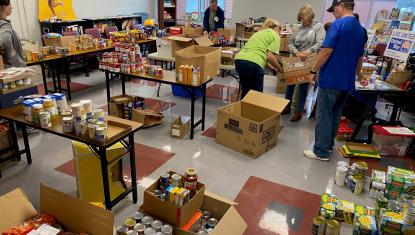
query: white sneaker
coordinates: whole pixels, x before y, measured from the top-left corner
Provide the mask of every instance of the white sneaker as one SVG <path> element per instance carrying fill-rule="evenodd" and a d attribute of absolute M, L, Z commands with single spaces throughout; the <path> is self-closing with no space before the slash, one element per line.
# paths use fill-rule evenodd
<path fill-rule="evenodd" d="M 305 156 L 311 159 L 315 159 L 323 161 L 328 161 L 331 159 L 329 158 L 325 158 L 319 157 L 312 151 L 314 150 L 305 150 L 304 153 Z"/>

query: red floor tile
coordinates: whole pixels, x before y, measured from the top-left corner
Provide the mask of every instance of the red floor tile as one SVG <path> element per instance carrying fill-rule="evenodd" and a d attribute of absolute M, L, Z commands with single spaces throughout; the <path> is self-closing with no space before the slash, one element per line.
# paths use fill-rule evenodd
<path fill-rule="evenodd" d="M 218 84 L 212 84 L 214 85 L 208 87 L 206 91 L 207 98 L 208 97 L 214 99 L 221 100 L 225 101 L 229 103 L 236 102 L 238 99 L 238 95 L 239 89 L 236 87 L 227 86 Z"/>
<path fill-rule="evenodd" d="M 320 201 L 320 195 L 309 193 L 286 186 L 251 176 L 245 184 L 243 188 L 234 201 L 238 203 L 236 208 L 248 225 L 248 227 L 244 234 L 249 235 L 300 235 L 311 234 L 312 218 L 319 213 Z"/>
<path fill-rule="evenodd" d="M 372 169 L 382 170 L 383 171 L 387 171 L 388 166 L 391 166 L 410 170 L 415 171 L 415 164 L 414 160 L 410 157 L 394 156 L 382 156 L 382 159 L 357 158 L 351 158 L 349 163 L 351 166 L 354 162 L 365 161 L 368 165 L 369 170 L 368 168 L 367 174 L 371 176 Z"/>
<path fill-rule="evenodd" d="M 136 143 L 135 146 L 136 168 L 137 172 L 137 180 L 141 180 L 144 176 L 145 177 L 149 175 L 175 155 L 174 153 L 164 151 L 159 149 Z M 75 177 L 76 175 L 74 160 L 71 160 L 55 168 L 55 170 L 68 175 Z M 124 179 L 128 182 L 126 183 L 131 182 L 129 165 L 127 163 L 123 170 Z"/>
<path fill-rule="evenodd" d="M 87 89 L 92 87 L 92 86 L 75 82 L 71 82 L 71 89 L 72 93 L 73 93 Z M 39 95 L 40 94 L 45 94 L 43 83 L 42 84 L 37 86 Z M 53 90 L 53 82 L 48 82 L 47 84 L 50 90 Z M 61 80 L 61 84 L 62 88 L 66 88 L 66 82 L 65 80 Z"/>
<path fill-rule="evenodd" d="M 216 123 L 210 127 L 202 133 L 202 136 L 207 136 L 205 137 L 213 138 L 215 139 L 216 137 Z"/>
<path fill-rule="evenodd" d="M 145 109 L 149 109 L 153 110 L 157 112 L 162 112 L 176 105 L 175 103 L 158 100 L 150 98 L 145 98 Z M 106 104 L 105 106 L 99 107 L 102 109 L 107 112 L 108 112 L 108 108 Z"/>

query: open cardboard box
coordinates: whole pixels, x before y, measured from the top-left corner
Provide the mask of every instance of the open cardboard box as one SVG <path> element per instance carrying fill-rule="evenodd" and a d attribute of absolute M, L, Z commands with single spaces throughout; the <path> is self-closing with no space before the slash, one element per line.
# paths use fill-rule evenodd
<path fill-rule="evenodd" d="M 228 200 L 224 198 L 209 192 L 205 192 L 202 208 L 200 209 L 210 211 L 213 217 L 219 220 L 219 222 L 212 232 L 208 235 L 242 235 L 246 229 L 247 225 L 241 216 L 234 207 L 237 203 Z M 175 226 L 174 231 L 174 235 L 195 235 L 195 233 L 188 232 L 176 227 Z"/>
<path fill-rule="evenodd" d="M 66 229 L 76 233 L 86 233 L 90 235 L 109 235 L 113 234 L 114 216 L 112 212 L 80 200 L 61 192 L 55 190 L 41 183 L 40 188 L 40 213 L 54 216 L 58 223 Z M 18 226 L 38 214 L 22 189 L 18 188 L 0 197 L 0 233 L 12 228 Z"/>
<path fill-rule="evenodd" d="M 202 27 L 193 28 L 187 27 L 182 27 L 182 33 L 183 35 L 187 35 L 193 37 L 198 37 L 202 36 L 204 31 Z"/>
<path fill-rule="evenodd" d="M 195 67 L 200 67 L 200 80 L 204 81 L 210 79 L 214 77 L 218 74 L 220 70 L 221 54 L 221 48 L 216 47 L 196 46 L 191 46 L 176 52 L 176 74 L 182 65 L 192 65 Z"/>
<path fill-rule="evenodd" d="M 192 217 L 195 212 L 200 209 L 203 203 L 205 188 L 204 184 L 198 182 L 197 188 L 197 192 L 193 198 L 187 203 L 181 207 L 177 205 L 173 204 L 168 201 L 163 201 L 159 198 L 154 195 L 154 190 L 159 189 L 159 182 L 157 181 L 154 183 L 144 191 L 144 198 L 143 202 L 142 209 L 149 214 L 161 220 L 178 227 L 181 227 L 187 223 Z M 174 174 L 174 172 L 170 172 L 170 174 Z"/>
<path fill-rule="evenodd" d="M 310 71 L 315 62 L 317 54 L 313 53 L 309 55 L 305 61 L 303 61 L 298 57 L 285 57 L 281 58 L 283 66 L 283 71 L 285 79 L 285 81 L 287 85 L 291 85 L 311 82 L 310 77 Z"/>
<path fill-rule="evenodd" d="M 132 111 L 132 115 L 131 120 L 137 122 L 144 124 L 144 127 L 151 127 L 157 125 L 162 124 L 163 120 L 164 117 L 162 113 L 156 112 L 150 109 L 146 110 L 137 109 L 133 109 Z"/>
<path fill-rule="evenodd" d="M 185 117 L 179 116 L 171 125 L 171 131 L 170 129 L 171 136 L 176 138 L 183 139 L 190 131 L 191 126 L 190 121 L 191 121 L 190 117 Z"/>
<path fill-rule="evenodd" d="M 183 34 L 181 35 L 168 37 L 168 39 L 172 41 L 172 55 L 175 59 L 176 57 L 176 52 L 182 49 L 195 45 L 209 47 L 213 45 L 213 42 L 206 36 L 200 36 L 196 37 L 193 35 L 189 35 Z"/>
<path fill-rule="evenodd" d="M 217 127 L 216 142 L 235 150 L 255 159 L 276 146 L 277 142 L 278 136 L 282 129 L 280 125 L 280 115 L 290 101 L 271 95 L 251 90 L 244 98 L 243 100 L 223 107 L 218 109 Z"/>

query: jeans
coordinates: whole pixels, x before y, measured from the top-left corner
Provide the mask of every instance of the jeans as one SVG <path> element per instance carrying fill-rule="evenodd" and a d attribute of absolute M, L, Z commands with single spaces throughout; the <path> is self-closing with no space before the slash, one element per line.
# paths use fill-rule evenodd
<path fill-rule="evenodd" d="M 341 118 L 342 110 L 348 95 L 348 91 L 343 91 L 331 89 L 319 88 L 317 99 L 317 110 L 316 115 L 317 121 L 315 129 L 315 137 L 314 152 L 318 157 L 325 158 L 329 158 L 334 146 L 334 139 L 337 134 L 339 123 Z"/>
<path fill-rule="evenodd" d="M 303 83 L 301 84 L 289 85 L 286 90 L 285 97 L 287 100 L 291 100 L 291 113 L 293 113 L 297 112 L 302 113 L 304 110 L 305 103 L 307 98 L 308 92 L 309 83 Z"/>
<path fill-rule="evenodd" d="M 244 60 L 235 60 L 235 67 L 240 79 L 240 82 L 242 91 L 241 98 L 244 98 L 247 93 L 251 90 L 255 90 L 261 92 L 263 92 L 264 80 L 264 69 L 257 64 L 253 62 Z"/>

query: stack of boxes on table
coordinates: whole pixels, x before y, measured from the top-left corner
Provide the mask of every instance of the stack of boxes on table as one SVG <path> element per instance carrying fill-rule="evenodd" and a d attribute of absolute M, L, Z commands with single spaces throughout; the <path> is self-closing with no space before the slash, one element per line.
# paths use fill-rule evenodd
<path fill-rule="evenodd" d="M 173 234 L 178 235 L 206 235 L 211 233 L 216 234 L 242 234 L 246 228 L 246 224 L 233 206 L 234 203 L 215 195 L 205 192 L 205 185 L 199 182 L 196 170 L 189 167 L 184 175 L 181 175 L 171 171 L 162 174 L 159 180 L 146 189 L 144 193 L 144 201 L 139 211 L 133 214 L 120 225 L 116 228 L 117 234 L 121 235 L 152 234 L 169 235 Z"/>
<path fill-rule="evenodd" d="M 329 226 L 329 221 L 334 219 L 342 223 L 353 224 L 353 234 L 393 235 L 404 234 L 415 234 L 415 173 L 411 171 L 397 168 L 389 166 L 387 172 L 376 170 L 372 171 L 372 177 L 370 185 L 369 196 L 375 199 L 375 208 L 361 206 L 348 201 L 338 199 L 335 195 L 327 194 L 323 194 L 321 202 L 320 215 L 314 219 L 313 231 L 324 231 L 324 226 Z M 312 234 L 325 234 L 316 232 Z M 336 173 L 336 185 L 338 179 Z M 327 221 L 327 225 L 323 224 Z M 343 166 L 343 164 L 338 165 Z"/>

